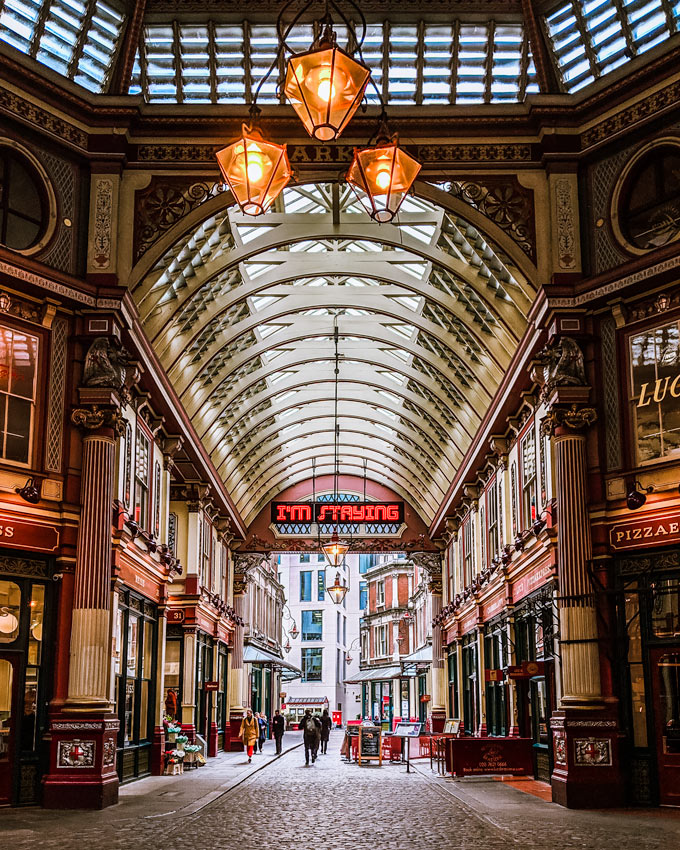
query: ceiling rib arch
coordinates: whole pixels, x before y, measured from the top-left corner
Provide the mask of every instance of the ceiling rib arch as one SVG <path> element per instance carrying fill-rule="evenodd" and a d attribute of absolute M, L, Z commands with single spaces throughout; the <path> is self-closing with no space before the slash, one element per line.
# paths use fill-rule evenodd
<path fill-rule="evenodd" d="M 192 216 L 191 226 L 179 225 L 172 237 L 164 234 L 164 253 L 140 262 L 133 292 L 145 331 L 245 521 L 296 478 L 309 476 L 312 461 L 332 469 L 333 421 L 333 325 L 338 324 L 341 360 L 339 380 L 340 466 L 350 473 L 367 463 L 370 477 L 402 488 L 427 522 L 431 519 L 499 384 L 525 328 L 535 289 L 535 276 L 528 275 L 526 258 L 504 233 L 501 240 L 489 237 L 473 218 L 417 196 L 407 198 L 397 222 L 385 226 L 369 223 L 346 186 L 334 194 L 326 183 L 285 189 L 274 211 L 253 221 L 218 198 L 204 217 Z"/>

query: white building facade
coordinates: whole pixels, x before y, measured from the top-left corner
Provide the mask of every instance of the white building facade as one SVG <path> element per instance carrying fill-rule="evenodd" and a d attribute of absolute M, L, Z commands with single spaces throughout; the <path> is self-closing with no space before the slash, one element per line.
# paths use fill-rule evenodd
<path fill-rule="evenodd" d="M 320 711 L 327 699 L 329 712 L 335 713 L 337 722 L 355 719 L 361 713 L 360 686 L 344 684 L 345 680 L 359 669 L 359 629 L 360 607 L 359 555 L 347 555 L 345 566 L 340 571 L 340 581 L 349 585 L 343 604 L 335 605 L 325 588 L 335 580 L 336 569 L 328 568 L 323 553 L 282 553 L 278 558 L 279 581 L 283 588 L 287 602 L 284 609 L 283 630 L 284 650 L 288 643 L 291 648 L 285 659 L 302 671 L 302 677 L 285 683 L 284 712 L 292 722 L 302 716 L 306 706 Z"/>

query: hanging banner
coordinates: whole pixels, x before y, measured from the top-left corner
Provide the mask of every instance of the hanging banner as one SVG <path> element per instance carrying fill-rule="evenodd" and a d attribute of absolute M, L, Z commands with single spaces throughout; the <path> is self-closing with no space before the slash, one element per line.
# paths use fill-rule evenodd
<path fill-rule="evenodd" d="M 370 525 L 390 523 L 400 524 L 404 522 L 404 502 L 311 502 L 307 503 L 293 502 L 271 502 L 271 522 L 276 525 L 295 523 L 316 523 L 321 524 L 352 523 Z"/>

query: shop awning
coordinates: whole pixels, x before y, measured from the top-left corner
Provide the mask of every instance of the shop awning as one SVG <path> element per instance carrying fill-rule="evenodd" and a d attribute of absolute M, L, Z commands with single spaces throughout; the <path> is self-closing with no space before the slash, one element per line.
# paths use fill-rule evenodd
<path fill-rule="evenodd" d="M 391 666 L 389 667 L 377 667 L 359 671 L 357 674 L 345 680 L 345 684 L 353 684 L 371 681 L 383 681 L 398 678 L 401 674 L 401 666 Z"/>
<path fill-rule="evenodd" d="M 301 676 L 302 671 L 297 667 L 267 651 L 249 644 L 244 645 L 243 659 L 244 663 L 259 664 L 265 666 L 271 666 L 283 672 L 283 678 L 287 680 Z"/>
<path fill-rule="evenodd" d="M 432 663 L 433 659 L 432 644 L 427 644 L 418 650 L 404 657 L 400 661 L 401 667 L 404 675 L 412 676 L 418 671 L 425 671 Z"/>
<path fill-rule="evenodd" d="M 295 706 L 319 706 L 328 705 L 328 698 L 316 696 L 314 697 L 289 697 L 286 701 L 288 705 Z"/>

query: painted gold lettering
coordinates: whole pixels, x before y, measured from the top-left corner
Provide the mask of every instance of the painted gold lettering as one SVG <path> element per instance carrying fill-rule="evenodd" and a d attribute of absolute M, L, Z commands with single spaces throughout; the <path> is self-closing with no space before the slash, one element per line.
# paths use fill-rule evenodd
<path fill-rule="evenodd" d="M 642 539 L 642 529 L 638 528 L 634 529 L 633 530 L 633 539 L 635 540 Z"/>
<path fill-rule="evenodd" d="M 616 540 L 617 544 L 619 542 L 625 537 L 625 533 L 621 531 L 617 531 L 615 537 L 616 535 Z"/>
<path fill-rule="evenodd" d="M 641 407 L 649 405 L 651 402 L 651 398 L 644 401 L 645 394 L 649 383 L 644 383 L 641 388 L 640 397 L 638 402 L 637 407 Z"/>
<path fill-rule="evenodd" d="M 653 536 L 653 528 L 652 526 L 648 526 L 643 529 L 643 534 L 644 538 L 648 538 Z"/>
<path fill-rule="evenodd" d="M 307 152 L 306 146 L 296 145 L 293 149 L 291 159 L 297 162 L 312 162 Z"/>
<path fill-rule="evenodd" d="M 660 524 L 657 529 L 655 536 L 665 536 L 669 533 L 668 532 L 664 525 Z"/>
<path fill-rule="evenodd" d="M 674 379 L 671 385 L 670 390 L 670 395 L 676 398 L 680 397 L 680 372 Z"/>
<path fill-rule="evenodd" d="M 315 147 L 315 162 L 329 162 L 333 161 L 331 156 L 332 150 L 330 146 L 324 145 Z"/>
<path fill-rule="evenodd" d="M 11 526 L 6 526 L 5 529 L 5 536 L 9 538 L 13 537 L 14 533 L 14 528 Z"/>
<path fill-rule="evenodd" d="M 669 532 L 672 534 L 677 534 L 680 529 L 680 523 L 674 522 L 673 522 L 669 524 Z"/>
<path fill-rule="evenodd" d="M 653 396 L 653 400 L 659 404 L 665 398 L 670 378 L 667 376 L 663 382 L 664 386 L 663 388 L 663 392 L 660 392 L 660 387 L 662 383 L 662 379 L 658 379 L 655 383 L 655 387 Z"/>

